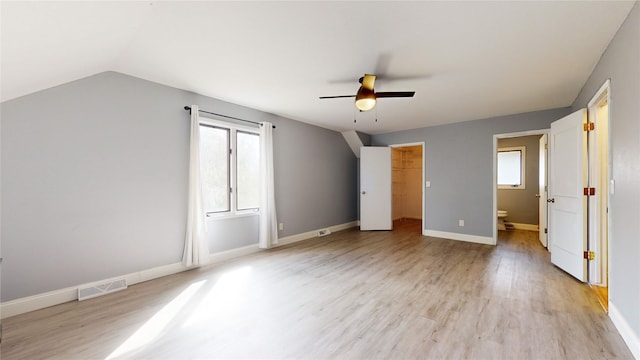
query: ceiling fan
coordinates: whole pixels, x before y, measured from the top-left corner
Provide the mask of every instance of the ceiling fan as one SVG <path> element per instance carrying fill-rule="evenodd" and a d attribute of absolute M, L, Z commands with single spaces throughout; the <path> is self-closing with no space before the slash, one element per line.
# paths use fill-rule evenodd
<path fill-rule="evenodd" d="M 355 106 L 361 111 L 368 111 L 374 108 L 378 98 L 410 97 L 415 96 L 415 91 L 377 92 L 374 91 L 374 83 L 377 75 L 366 74 L 358 80 L 362 84 L 355 95 L 324 96 L 318 97 L 321 99 L 355 97 Z"/>

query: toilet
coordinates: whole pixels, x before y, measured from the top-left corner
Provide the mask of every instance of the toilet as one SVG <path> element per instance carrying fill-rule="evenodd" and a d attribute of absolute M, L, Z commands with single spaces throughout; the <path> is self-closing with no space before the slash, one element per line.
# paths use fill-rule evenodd
<path fill-rule="evenodd" d="M 504 210 L 498 210 L 497 214 L 498 218 L 498 230 L 507 230 L 505 224 L 505 218 L 508 216 L 508 212 Z"/>

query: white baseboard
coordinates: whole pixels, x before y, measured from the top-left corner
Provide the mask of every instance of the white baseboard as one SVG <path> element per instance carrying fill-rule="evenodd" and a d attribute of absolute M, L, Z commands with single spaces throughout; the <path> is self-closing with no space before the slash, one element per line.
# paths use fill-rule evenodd
<path fill-rule="evenodd" d="M 173 263 L 133 273 L 80 285 L 52 291 L 23 298 L 17 299 L 0 304 L 0 315 L 3 319 L 9 317 L 48 307 L 79 299 L 78 298 L 78 287 L 99 282 L 107 282 L 116 279 L 125 278 L 129 286 L 138 283 L 189 270 L 190 268 L 185 267 L 180 263 Z"/>
<path fill-rule="evenodd" d="M 77 286 L 69 287 L 5 302 L 0 305 L 0 318 L 4 319 L 13 316 L 79 299 L 78 298 L 78 287 L 82 286 L 87 284 L 80 284 Z M 193 268 L 183 266 L 182 263 L 178 262 L 124 275 L 102 280 L 94 281 L 90 283 L 102 282 L 106 282 L 113 279 L 125 278 L 128 285 L 132 285 L 188 270 Z M 263 250 L 257 244 L 210 254 L 208 265 L 255 253 Z M 288 244 L 312 238 L 317 236 L 317 230 L 307 232 L 286 237 L 279 239 L 277 246 Z M 358 221 L 353 221 L 348 223 L 332 226 L 328 228 L 334 232 L 358 226 Z"/>
<path fill-rule="evenodd" d="M 180 262 L 174 263 L 157 267 L 150 269 L 132 273 L 128 274 L 124 276 L 126 280 L 128 285 L 133 285 L 138 283 L 147 281 L 170 275 L 178 273 L 184 271 L 192 269 L 192 267 L 186 267 Z"/>
<path fill-rule="evenodd" d="M 495 245 L 495 240 L 491 237 L 486 237 L 474 235 L 440 231 L 427 229 L 423 229 L 423 235 L 448 239 L 462 241 L 484 244 L 491 245 Z"/>
<path fill-rule="evenodd" d="M 56 290 L 23 298 L 13 300 L 2 303 L 0 313 L 2 319 L 28 312 L 67 302 L 77 300 L 78 296 L 78 292 L 77 287 L 70 287 L 64 289 Z"/>
<path fill-rule="evenodd" d="M 289 236 L 283 238 L 279 238 L 277 246 L 280 246 L 293 243 L 304 240 L 312 238 L 317 237 L 317 232 L 322 229 L 318 229 L 307 232 Z M 359 221 L 354 221 L 347 223 L 341 224 L 329 227 L 330 232 L 335 232 L 359 226 Z"/>
<path fill-rule="evenodd" d="M 609 300 L 608 307 L 608 314 L 613 323 L 620 334 L 633 355 L 636 359 L 640 359 L 640 339 L 637 333 L 636 335 L 633 330 L 625 319 L 620 313 L 613 303 Z"/>
<path fill-rule="evenodd" d="M 207 265 L 213 264 L 228 260 L 239 257 L 248 255 L 262 251 L 263 249 L 259 248 L 257 244 L 254 244 L 242 247 L 228 250 L 210 254 L 209 259 Z"/>
<path fill-rule="evenodd" d="M 507 221 L 506 223 L 509 223 L 513 225 L 515 229 L 522 230 L 535 231 L 539 231 L 539 226 L 536 224 L 531 224 L 515 223 Z"/>

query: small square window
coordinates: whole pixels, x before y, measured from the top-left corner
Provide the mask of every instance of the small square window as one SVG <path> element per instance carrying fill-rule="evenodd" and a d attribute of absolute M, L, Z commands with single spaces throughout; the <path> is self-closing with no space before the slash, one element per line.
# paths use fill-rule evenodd
<path fill-rule="evenodd" d="M 525 189 L 525 149 L 524 145 L 519 147 L 499 148 L 497 156 L 497 183 L 499 189 Z"/>

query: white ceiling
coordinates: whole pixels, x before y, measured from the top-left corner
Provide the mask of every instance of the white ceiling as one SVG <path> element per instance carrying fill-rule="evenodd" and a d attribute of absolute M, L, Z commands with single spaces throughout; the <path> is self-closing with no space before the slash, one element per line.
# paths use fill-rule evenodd
<path fill-rule="evenodd" d="M 3 101 L 105 71 L 115 71 L 340 131 L 354 129 L 372 134 L 566 106 L 572 103 L 608 44 L 634 4 L 628 1 L 488 2 L 176 2 L 3 2 L 1 6 L 1 76 L 1 97 Z M 365 73 L 416 78 L 376 82 L 376 91 L 416 90 L 415 98 L 380 99 L 376 111 L 355 114 L 353 99 L 318 100 L 318 96 L 354 94 L 359 86 L 357 79 Z"/>

